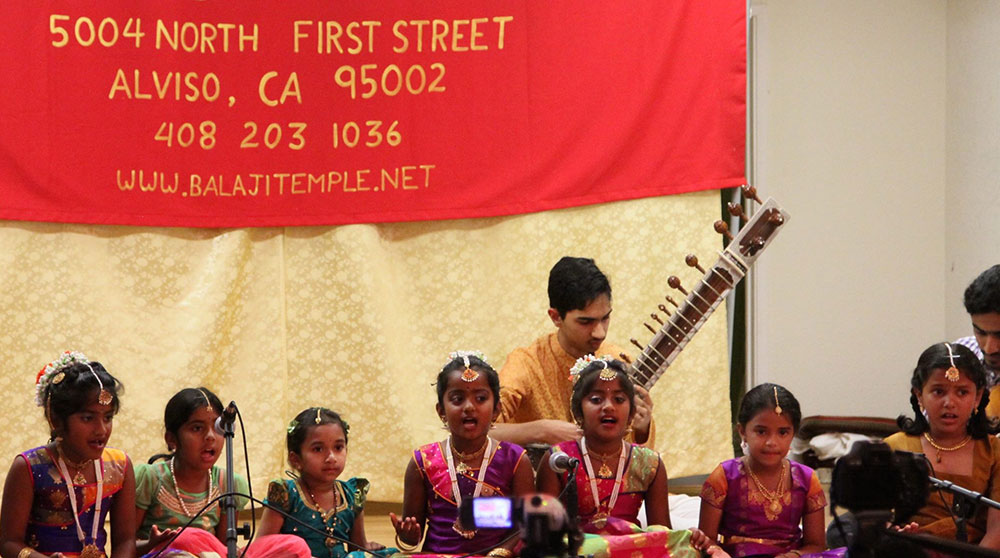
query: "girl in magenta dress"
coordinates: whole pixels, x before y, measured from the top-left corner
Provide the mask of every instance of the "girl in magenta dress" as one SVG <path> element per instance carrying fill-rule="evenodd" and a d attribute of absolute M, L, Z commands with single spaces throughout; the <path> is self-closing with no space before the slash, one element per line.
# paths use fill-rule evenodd
<path fill-rule="evenodd" d="M 397 533 L 397 546 L 404 550 L 416 549 L 426 524 L 423 552 L 433 554 L 476 554 L 506 558 L 512 555 L 517 542 L 510 529 L 467 529 L 458 522 L 459 506 L 463 500 L 481 496 L 521 496 L 533 490 L 533 471 L 523 449 L 517 445 L 496 441 L 488 436 L 491 425 L 499 414 L 499 378 L 494 369 L 477 353 L 456 352 L 439 374 L 436 383 L 438 402 L 435 409 L 450 434 L 445 440 L 420 447 L 414 453 L 405 473 L 403 516 L 389 515 Z"/>
<path fill-rule="evenodd" d="M 702 489 L 702 502 L 699 526 L 707 538 L 698 545 L 714 558 L 743 557 L 770 557 L 787 558 L 810 557 L 839 558 L 845 555 L 844 549 L 825 550 L 824 512 L 826 499 L 817 476 L 809 467 L 788 460 L 786 456 L 801 419 L 799 403 L 789 391 L 775 384 L 762 384 L 749 391 L 743 398 L 738 417 L 738 430 L 744 442 L 745 457 L 724 461 L 710 474 Z"/>
<path fill-rule="evenodd" d="M 696 557 L 700 554 L 691 545 L 691 532 L 687 530 L 671 530 L 668 505 L 668 480 L 664 465 L 657 451 L 623 440 L 635 412 L 634 402 L 635 388 L 627 373 L 627 365 L 621 361 L 583 357 L 571 371 L 576 378 L 571 401 L 572 414 L 585 433 L 581 440 L 559 443 L 551 450 L 564 452 L 579 462 L 575 472 L 579 525 L 586 535 L 578 554 L 617 557 Z M 547 458 L 543 458 L 538 474 L 538 490 L 553 495 L 561 494 L 568 481 L 568 472 L 556 473 L 549 466 Z M 645 502 L 648 528 L 639 527 L 638 512 Z"/>

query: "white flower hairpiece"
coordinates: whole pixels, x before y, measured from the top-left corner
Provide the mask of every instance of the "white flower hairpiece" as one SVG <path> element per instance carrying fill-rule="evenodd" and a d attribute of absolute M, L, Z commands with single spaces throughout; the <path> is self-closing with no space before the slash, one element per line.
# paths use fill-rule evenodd
<path fill-rule="evenodd" d="M 592 362 L 602 362 L 604 366 L 604 370 L 608 368 L 608 362 L 613 358 L 609 356 L 596 357 L 594 354 L 588 354 L 578 359 L 570 370 L 570 378 L 574 380 L 578 378 L 580 373 L 589 366 Z M 601 379 L 604 379 L 603 374 Z"/>
<path fill-rule="evenodd" d="M 75 363 L 89 364 L 89 359 L 82 353 L 75 351 L 65 351 L 56 359 L 49 363 L 41 369 L 36 378 L 36 387 L 35 402 L 37 406 L 45 406 L 44 394 L 47 387 L 51 384 L 57 384 L 61 382 L 64 376 L 61 370 Z"/>
<path fill-rule="evenodd" d="M 450 353 L 449 357 L 451 361 L 457 358 L 462 358 L 467 368 L 470 364 L 469 357 L 475 357 L 488 364 L 485 356 L 483 352 L 476 350 L 471 351 L 457 350 Z"/>

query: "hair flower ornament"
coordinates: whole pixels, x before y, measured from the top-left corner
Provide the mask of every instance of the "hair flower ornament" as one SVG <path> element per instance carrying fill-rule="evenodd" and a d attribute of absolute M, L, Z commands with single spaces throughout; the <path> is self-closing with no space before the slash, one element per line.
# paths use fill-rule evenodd
<path fill-rule="evenodd" d="M 463 360 L 465 368 L 461 375 L 461 379 L 466 382 L 474 382 L 479 378 L 480 374 L 471 368 L 470 357 L 474 357 L 484 362 L 487 362 L 484 354 L 480 351 L 459 351 L 454 351 L 449 354 L 450 362 L 460 358 Z"/>
<path fill-rule="evenodd" d="M 59 384 L 64 379 L 65 375 L 63 369 L 75 363 L 89 364 L 89 359 L 82 353 L 75 351 L 65 351 L 56 359 L 50 362 L 40 370 L 36 378 L 36 387 L 35 402 L 37 406 L 45 406 L 44 394 L 46 389 L 49 385 Z"/>
<path fill-rule="evenodd" d="M 599 378 L 604 381 L 613 381 L 617 376 L 617 371 L 608 367 L 608 363 L 612 358 L 608 356 L 597 357 L 591 353 L 578 359 L 574 365 L 570 370 L 570 379 L 577 380 L 582 372 L 594 362 L 598 362 L 602 364 L 603 368 L 599 374 Z"/>
<path fill-rule="evenodd" d="M 288 434 L 292 434 L 299 425 L 299 421 L 295 420 L 293 420 L 288 424 L 287 431 Z"/>

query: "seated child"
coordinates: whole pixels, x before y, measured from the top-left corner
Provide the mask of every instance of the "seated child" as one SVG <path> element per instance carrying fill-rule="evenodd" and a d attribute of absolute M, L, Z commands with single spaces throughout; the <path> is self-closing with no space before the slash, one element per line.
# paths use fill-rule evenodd
<path fill-rule="evenodd" d="M 181 557 L 210 552 L 226 556 L 226 517 L 218 497 L 226 492 L 225 470 L 216 465 L 224 447 L 224 437 L 215 430 L 215 421 L 223 413 L 223 405 L 217 396 L 206 387 L 182 389 L 167 402 L 164 413 L 165 440 L 169 453 L 152 456 L 148 463 L 136 466 L 136 507 L 135 512 L 139 552 L 155 556 L 165 543 L 170 550 L 164 556 Z M 247 557 L 290 558 L 309 558 L 309 549 L 299 539 L 291 537 L 266 537 L 256 539 L 247 551 Z M 234 492 L 248 494 L 248 482 L 236 473 Z M 245 507 L 248 501 L 246 497 L 236 496 L 237 509 Z M 179 528 L 190 524 L 189 528 L 179 532 Z"/>
<path fill-rule="evenodd" d="M 761 556 L 781 558 L 815 557 L 838 558 L 845 556 L 844 548 L 826 551 L 824 526 L 826 499 L 818 478 L 813 470 L 786 457 L 801 419 L 800 405 L 794 396 L 782 386 L 766 383 L 752 389 L 743 397 L 738 414 L 738 431 L 743 441 L 745 457 L 724 461 L 710 474 L 703 487 L 701 495 L 702 501 L 699 526 L 705 536 L 695 543 L 714 558 L 728 558 L 732 556 Z"/>
<path fill-rule="evenodd" d="M 967 347 L 952 343 L 938 343 L 926 349 L 920 356 L 910 382 L 911 402 L 915 417 L 900 416 L 898 422 L 902 431 L 884 440 L 892 449 L 921 453 L 929 457 L 932 476 L 979 493 L 993 500 L 1000 500 L 1000 441 L 994 434 L 997 430 L 997 420 L 988 418 L 986 407 L 989 400 L 986 373 L 981 360 Z M 931 491 L 925 506 L 916 513 L 905 530 L 952 539 L 956 539 L 956 525 L 953 515 L 953 495 L 942 491 Z M 979 505 L 977 511 L 966 523 L 968 542 L 996 550 L 1000 549 L 1000 510 Z"/>
<path fill-rule="evenodd" d="M 135 554 L 134 478 L 131 463 L 124 452 L 106 447 L 119 406 L 119 396 L 122 386 L 99 362 L 91 361 L 81 353 L 68 351 L 43 368 L 36 379 L 36 404 L 42 407 L 52 435 L 48 444 L 25 452 L 15 457 L 6 479 L 0 516 L 0 553 L 7 557 L 40 558 L 56 555 L 66 558 L 105 558 L 108 539 L 104 528 L 107 515 L 111 511 L 111 558 L 133 558 Z"/>
<path fill-rule="evenodd" d="M 492 423 L 499 417 L 499 376 L 479 353 L 456 352 L 437 376 L 437 413 L 450 434 L 445 440 L 419 447 L 406 468 L 402 518 L 390 513 L 399 546 L 408 551 L 419 545 L 425 524 L 428 524 L 422 551 L 443 554 L 484 554 L 506 558 L 511 555 L 518 539 L 510 529 L 469 529 L 458 522 L 458 509 L 464 499 L 486 496 L 518 497 L 533 492 L 533 471 L 523 449 L 517 445 L 496 441 L 488 435 Z"/>
<path fill-rule="evenodd" d="M 537 481 L 539 491 L 554 495 L 560 494 L 568 483 L 569 472 L 557 473 L 550 468 L 548 456 L 553 451 L 560 451 L 578 460 L 575 483 L 580 526 L 586 535 L 579 554 L 629 555 L 642 550 L 644 555 L 699 556 L 690 544 L 691 532 L 687 530 L 670 530 L 667 473 L 658 453 L 651 449 L 625 441 L 626 432 L 635 414 L 635 387 L 627 372 L 627 365 L 622 361 L 589 356 L 578 360 L 571 373 L 576 377 L 571 400 L 571 412 L 585 435 L 578 441 L 567 441 L 554 446 L 540 465 Z M 647 529 L 640 528 L 637 515 L 643 502 L 646 507 Z"/>
<path fill-rule="evenodd" d="M 289 424 L 286 439 L 289 463 L 298 473 L 298 477 L 290 480 L 275 480 L 270 483 L 266 503 L 276 507 L 297 520 L 288 519 L 272 509 L 266 507 L 258 533 L 264 535 L 279 533 L 295 536 L 306 542 L 314 558 L 359 558 L 370 554 L 360 550 L 350 552 L 344 548 L 347 540 L 353 548 L 363 549 L 380 556 L 387 556 L 397 551 L 393 548 L 387 549 L 381 544 L 367 540 L 364 527 L 364 506 L 369 484 L 366 479 L 357 477 L 342 481 L 337 479 L 346 466 L 349 426 L 336 412 L 316 406 L 300 412 Z"/>

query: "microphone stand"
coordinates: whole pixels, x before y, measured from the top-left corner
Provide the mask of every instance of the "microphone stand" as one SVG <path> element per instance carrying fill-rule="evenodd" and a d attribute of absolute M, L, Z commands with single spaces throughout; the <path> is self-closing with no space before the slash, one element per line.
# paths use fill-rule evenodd
<path fill-rule="evenodd" d="M 579 528 L 578 497 L 578 492 L 576 482 L 576 474 L 579 464 L 569 468 L 567 475 L 567 482 L 564 497 L 564 506 L 566 510 L 568 526 L 568 534 L 567 539 L 569 556 L 576 556 L 583 541 L 583 535 Z"/>
<path fill-rule="evenodd" d="M 225 477 L 227 492 L 222 501 L 222 508 L 226 516 L 226 528 L 227 558 L 237 558 L 238 553 L 237 542 L 238 531 L 236 527 L 237 517 L 237 510 L 234 496 L 231 494 L 236 487 L 233 459 L 234 421 L 222 421 L 221 425 L 225 439 L 226 455 L 226 470 Z M 236 408 L 232 401 L 230 407 Z"/>
<path fill-rule="evenodd" d="M 930 535 L 907 533 L 886 529 L 885 534 L 891 537 L 911 542 L 922 548 L 932 549 L 950 556 L 959 556 L 965 558 L 977 557 L 986 558 L 1000 558 L 1000 552 L 965 542 L 954 541 Z"/>
<path fill-rule="evenodd" d="M 956 527 L 956 540 L 967 543 L 968 538 L 966 525 L 967 521 L 975 511 L 976 504 L 983 503 L 993 508 L 1000 509 L 1000 503 L 985 497 L 983 494 L 966 489 L 951 482 L 929 476 L 929 482 L 933 486 L 947 490 L 953 494 L 953 509 L 956 515 L 955 519 Z"/>

